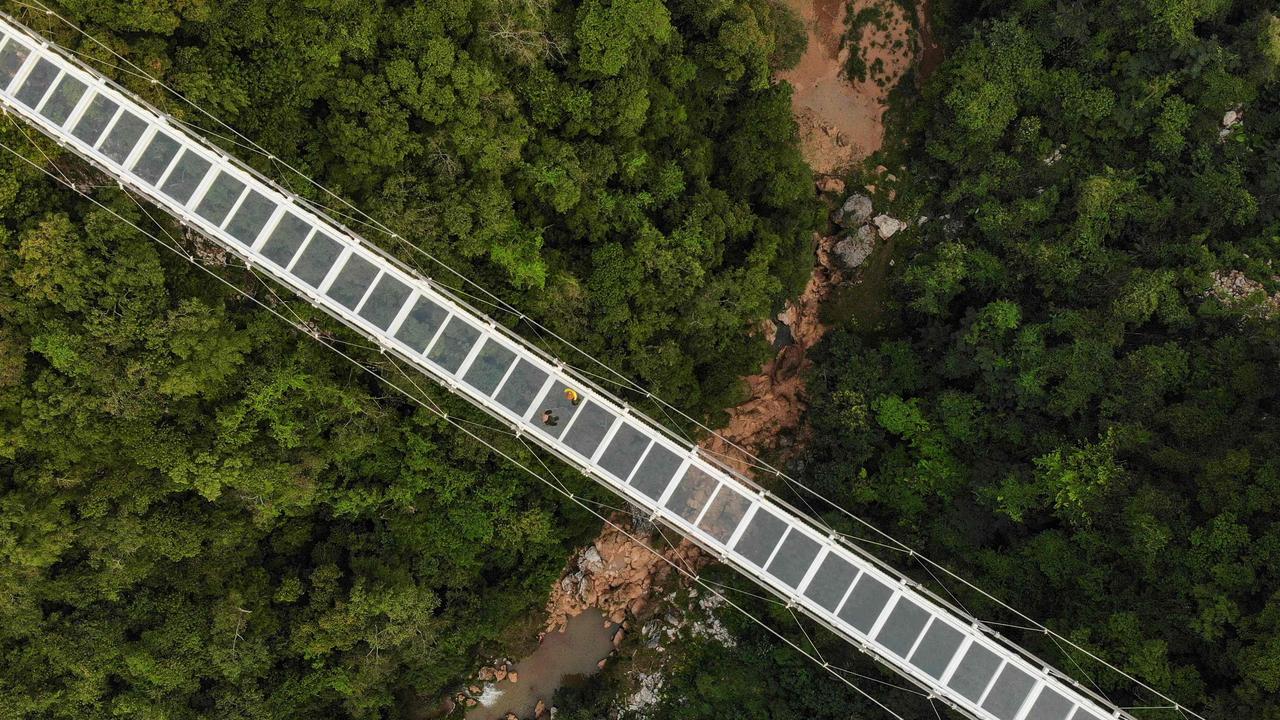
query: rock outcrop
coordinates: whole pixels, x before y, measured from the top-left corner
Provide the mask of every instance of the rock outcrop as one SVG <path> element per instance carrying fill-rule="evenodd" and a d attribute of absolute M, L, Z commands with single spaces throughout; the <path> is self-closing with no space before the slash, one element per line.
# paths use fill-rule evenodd
<path fill-rule="evenodd" d="M 615 515 L 611 520 L 619 527 L 607 526 L 591 545 L 584 548 L 571 560 L 565 573 L 553 588 L 547 607 L 548 616 L 546 631 L 562 631 L 569 618 L 591 607 L 599 608 L 611 623 L 623 623 L 629 615 L 638 616 L 649 606 L 651 590 L 675 572 L 673 565 L 694 573 L 708 562 L 697 547 L 684 540 L 673 548 L 663 548 L 654 544 L 647 532 L 639 531 L 625 518 Z M 615 642 L 620 642 L 621 630 Z"/>
<path fill-rule="evenodd" d="M 861 225 L 853 233 L 839 240 L 833 245 L 831 253 L 840 268 L 846 271 L 853 271 L 860 267 L 872 253 L 875 248 L 877 237 L 876 229 L 868 225 Z"/>
<path fill-rule="evenodd" d="M 883 213 L 872 218 L 872 222 L 876 227 L 881 237 L 887 239 L 907 227 L 907 223 Z"/>
<path fill-rule="evenodd" d="M 1239 270 L 1224 271 L 1220 270 L 1212 274 L 1213 284 L 1208 294 L 1216 298 L 1225 305 L 1245 309 L 1245 314 L 1257 317 L 1274 317 L 1280 310 L 1280 293 L 1268 294 L 1264 285 L 1260 282 L 1249 278 Z M 1256 303 L 1252 308 L 1250 303 Z"/>
<path fill-rule="evenodd" d="M 657 704 L 661 697 L 661 693 L 666 680 L 660 671 L 650 673 L 638 673 L 635 679 L 637 690 L 624 701 L 623 708 L 630 713 L 636 713 Z"/>
<path fill-rule="evenodd" d="M 845 183 L 840 178 L 828 175 L 824 175 L 819 177 L 815 182 L 815 186 L 818 192 L 823 193 L 829 193 L 837 195 L 843 194 L 845 190 Z"/>
<path fill-rule="evenodd" d="M 1242 107 L 1236 106 L 1225 113 L 1221 123 L 1221 128 L 1219 131 L 1219 136 L 1220 140 L 1224 140 L 1242 123 L 1244 115 Z"/>
<path fill-rule="evenodd" d="M 871 198 L 864 194 L 856 193 L 847 197 L 841 207 L 832 212 L 831 219 L 833 223 L 847 228 L 856 227 L 865 223 L 870 220 L 874 211 Z"/>
<path fill-rule="evenodd" d="M 789 330 L 792 342 L 780 348 L 774 359 L 766 363 L 761 372 L 743 378 L 749 390 L 749 399 L 728 411 L 729 420 L 717 435 L 706 438 L 700 445 L 740 472 L 750 475 L 755 465 L 739 447 L 757 453 L 780 448 L 791 443 L 790 431 L 798 429 L 807 404 L 804 395 L 803 373 L 812 365 L 805 353 L 825 335 L 829 328 L 820 318 L 820 308 L 837 286 L 846 281 L 848 275 L 833 255 L 839 238 L 815 234 L 815 266 L 807 285 L 799 297 L 789 301 L 775 319 Z"/>

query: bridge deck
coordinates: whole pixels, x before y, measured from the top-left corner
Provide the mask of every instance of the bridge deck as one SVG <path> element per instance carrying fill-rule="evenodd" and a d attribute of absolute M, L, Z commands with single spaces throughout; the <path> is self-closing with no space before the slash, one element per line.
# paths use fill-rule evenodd
<path fill-rule="evenodd" d="M 984 627 L 963 616 L 913 582 L 857 549 L 819 531 L 815 524 L 561 365 L 223 152 L 9 19 L 0 21 L 0 104 L 157 204 L 445 386 L 468 399 L 667 524 L 965 714 L 983 720 L 1095 720 L 1130 717 Z M 577 404 L 566 399 L 566 389 L 579 393 Z M 553 425 L 542 421 L 548 412 L 557 419 Z"/>

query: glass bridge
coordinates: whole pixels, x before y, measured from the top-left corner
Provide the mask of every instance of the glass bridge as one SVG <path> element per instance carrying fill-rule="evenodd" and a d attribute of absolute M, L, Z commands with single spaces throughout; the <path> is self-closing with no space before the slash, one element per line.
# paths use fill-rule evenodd
<path fill-rule="evenodd" d="M 819 529 L 818 524 L 775 499 L 511 333 L 208 142 L 190 132 L 10 18 L 0 17 L 0 105 L 151 201 L 457 394 L 461 395 L 677 531 L 966 716 L 983 720 L 1099 720 L 1131 717 L 879 561 Z"/>

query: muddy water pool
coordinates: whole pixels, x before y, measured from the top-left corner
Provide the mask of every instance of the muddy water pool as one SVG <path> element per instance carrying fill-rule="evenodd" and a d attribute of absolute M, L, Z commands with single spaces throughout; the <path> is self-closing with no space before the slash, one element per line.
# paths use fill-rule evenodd
<path fill-rule="evenodd" d="M 597 610 L 591 609 L 569 620 L 564 632 L 547 634 L 533 653 L 515 664 L 519 682 L 504 681 L 486 684 L 478 706 L 466 711 L 465 720 L 500 720 L 510 711 L 522 718 L 531 718 L 538 699 L 543 700 L 549 707 L 554 693 L 566 676 L 597 673 L 597 663 L 612 651 L 612 639 L 617 627 L 611 624 L 607 628 L 603 617 Z"/>

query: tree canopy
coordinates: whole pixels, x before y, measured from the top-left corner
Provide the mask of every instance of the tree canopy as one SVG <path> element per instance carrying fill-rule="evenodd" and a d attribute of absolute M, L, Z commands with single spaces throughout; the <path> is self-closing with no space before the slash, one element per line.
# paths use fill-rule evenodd
<path fill-rule="evenodd" d="M 1280 287 L 1273 265 L 1280 247 L 1280 76 L 1276 75 L 1275 7 L 1262 2 L 1112 3 L 1090 7 L 1023 2 L 954 3 L 945 15 L 955 47 L 902 118 L 907 184 L 904 204 L 931 218 L 908 247 L 882 327 L 834 333 L 813 383 L 815 431 L 808 479 L 1047 624 L 1095 649 L 1117 666 L 1210 716 L 1280 718 L 1277 505 L 1277 319 L 1271 294 Z M 1024 640 L 1061 668 L 1081 660 L 1105 690 L 1123 698 L 1130 683 L 1029 633 Z M 963 595 L 981 615 L 999 612 L 981 599 Z M 1228 291 L 1237 277 L 1248 292 Z"/>
<path fill-rule="evenodd" d="M 806 484 L 1204 717 L 1280 719 L 1280 484 L 1277 368 L 1280 364 L 1280 155 L 1280 23 L 1274 3 L 1252 1 L 1063 3 L 958 0 L 930 5 L 948 56 L 934 76 L 897 89 L 886 149 L 865 164 L 889 166 L 898 177 L 896 201 L 881 190 L 876 203 L 915 226 L 895 237 L 895 268 L 876 320 L 838 315 L 808 381 L 811 433 L 789 468 Z M 723 612 L 738 645 L 690 637 L 672 643 L 656 717 L 889 717 L 738 613 Z M 861 544 L 1083 683 L 1093 683 L 1140 719 L 1175 720 L 1186 716 L 1078 651 L 1071 651 L 965 586 L 873 541 Z M 905 718 L 937 718 L 929 701 L 879 682 L 873 665 L 819 629 L 800 630 L 793 615 L 743 585 L 729 596 L 834 668 Z M 609 684 L 562 692 L 569 718 L 593 718 L 610 705 Z M 856 539 L 872 533 L 832 510 L 824 520 Z M 825 507 L 780 483 L 774 489 L 800 507 Z M 733 589 L 738 579 L 713 578 Z"/>
<path fill-rule="evenodd" d="M 393 716 L 461 680 L 479 651 L 499 652 L 520 620 L 540 608 L 568 553 L 596 530 L 598 521 L 500 457 L 271 315 L 271 289 L 240 269 L 195 269 L 114 215 L 187 245 L 194 241 L 75 159 L 10 122 L 0 137 L 37 167 L 6 153 L 0 159 L 0 672 L 0 706 L 5 717 L 284 718 Z M 802 277 L 815 210 L 783 88 L 767 84 L 769 59 L 782 42 L 769 29 L 774 7 L 764 2 L 697 3 L 608 0 L 586 4 L 479 0 L 388 2 L 260 0 L 179 3 L 69 0 L 58 8 L 121 55 L 267 148 L 268 158 L 45 13 L 16 10 L 21 21 L 91 59 L 120 82 L 319 204 L 340 203 L 279 166 L 288 162 L 396 229 L 399 244 L 353 218 L 352 225 L 434 276 L 450 277 L 418 251 L 431 253 L 501 293 L 566 337 L 698 408 L 721 407 L 764 344 L 743 332 Z M 295 307 L 305 324 L 340 341 L 353 337 L 318 313 Z M 102 205 L 81 198 L 42 175 L 39 168 L 65 175 Z M 450 415 L 480 419 L 441 394 Z M 505 449 L 536 465 L 514 441 Z"/>

